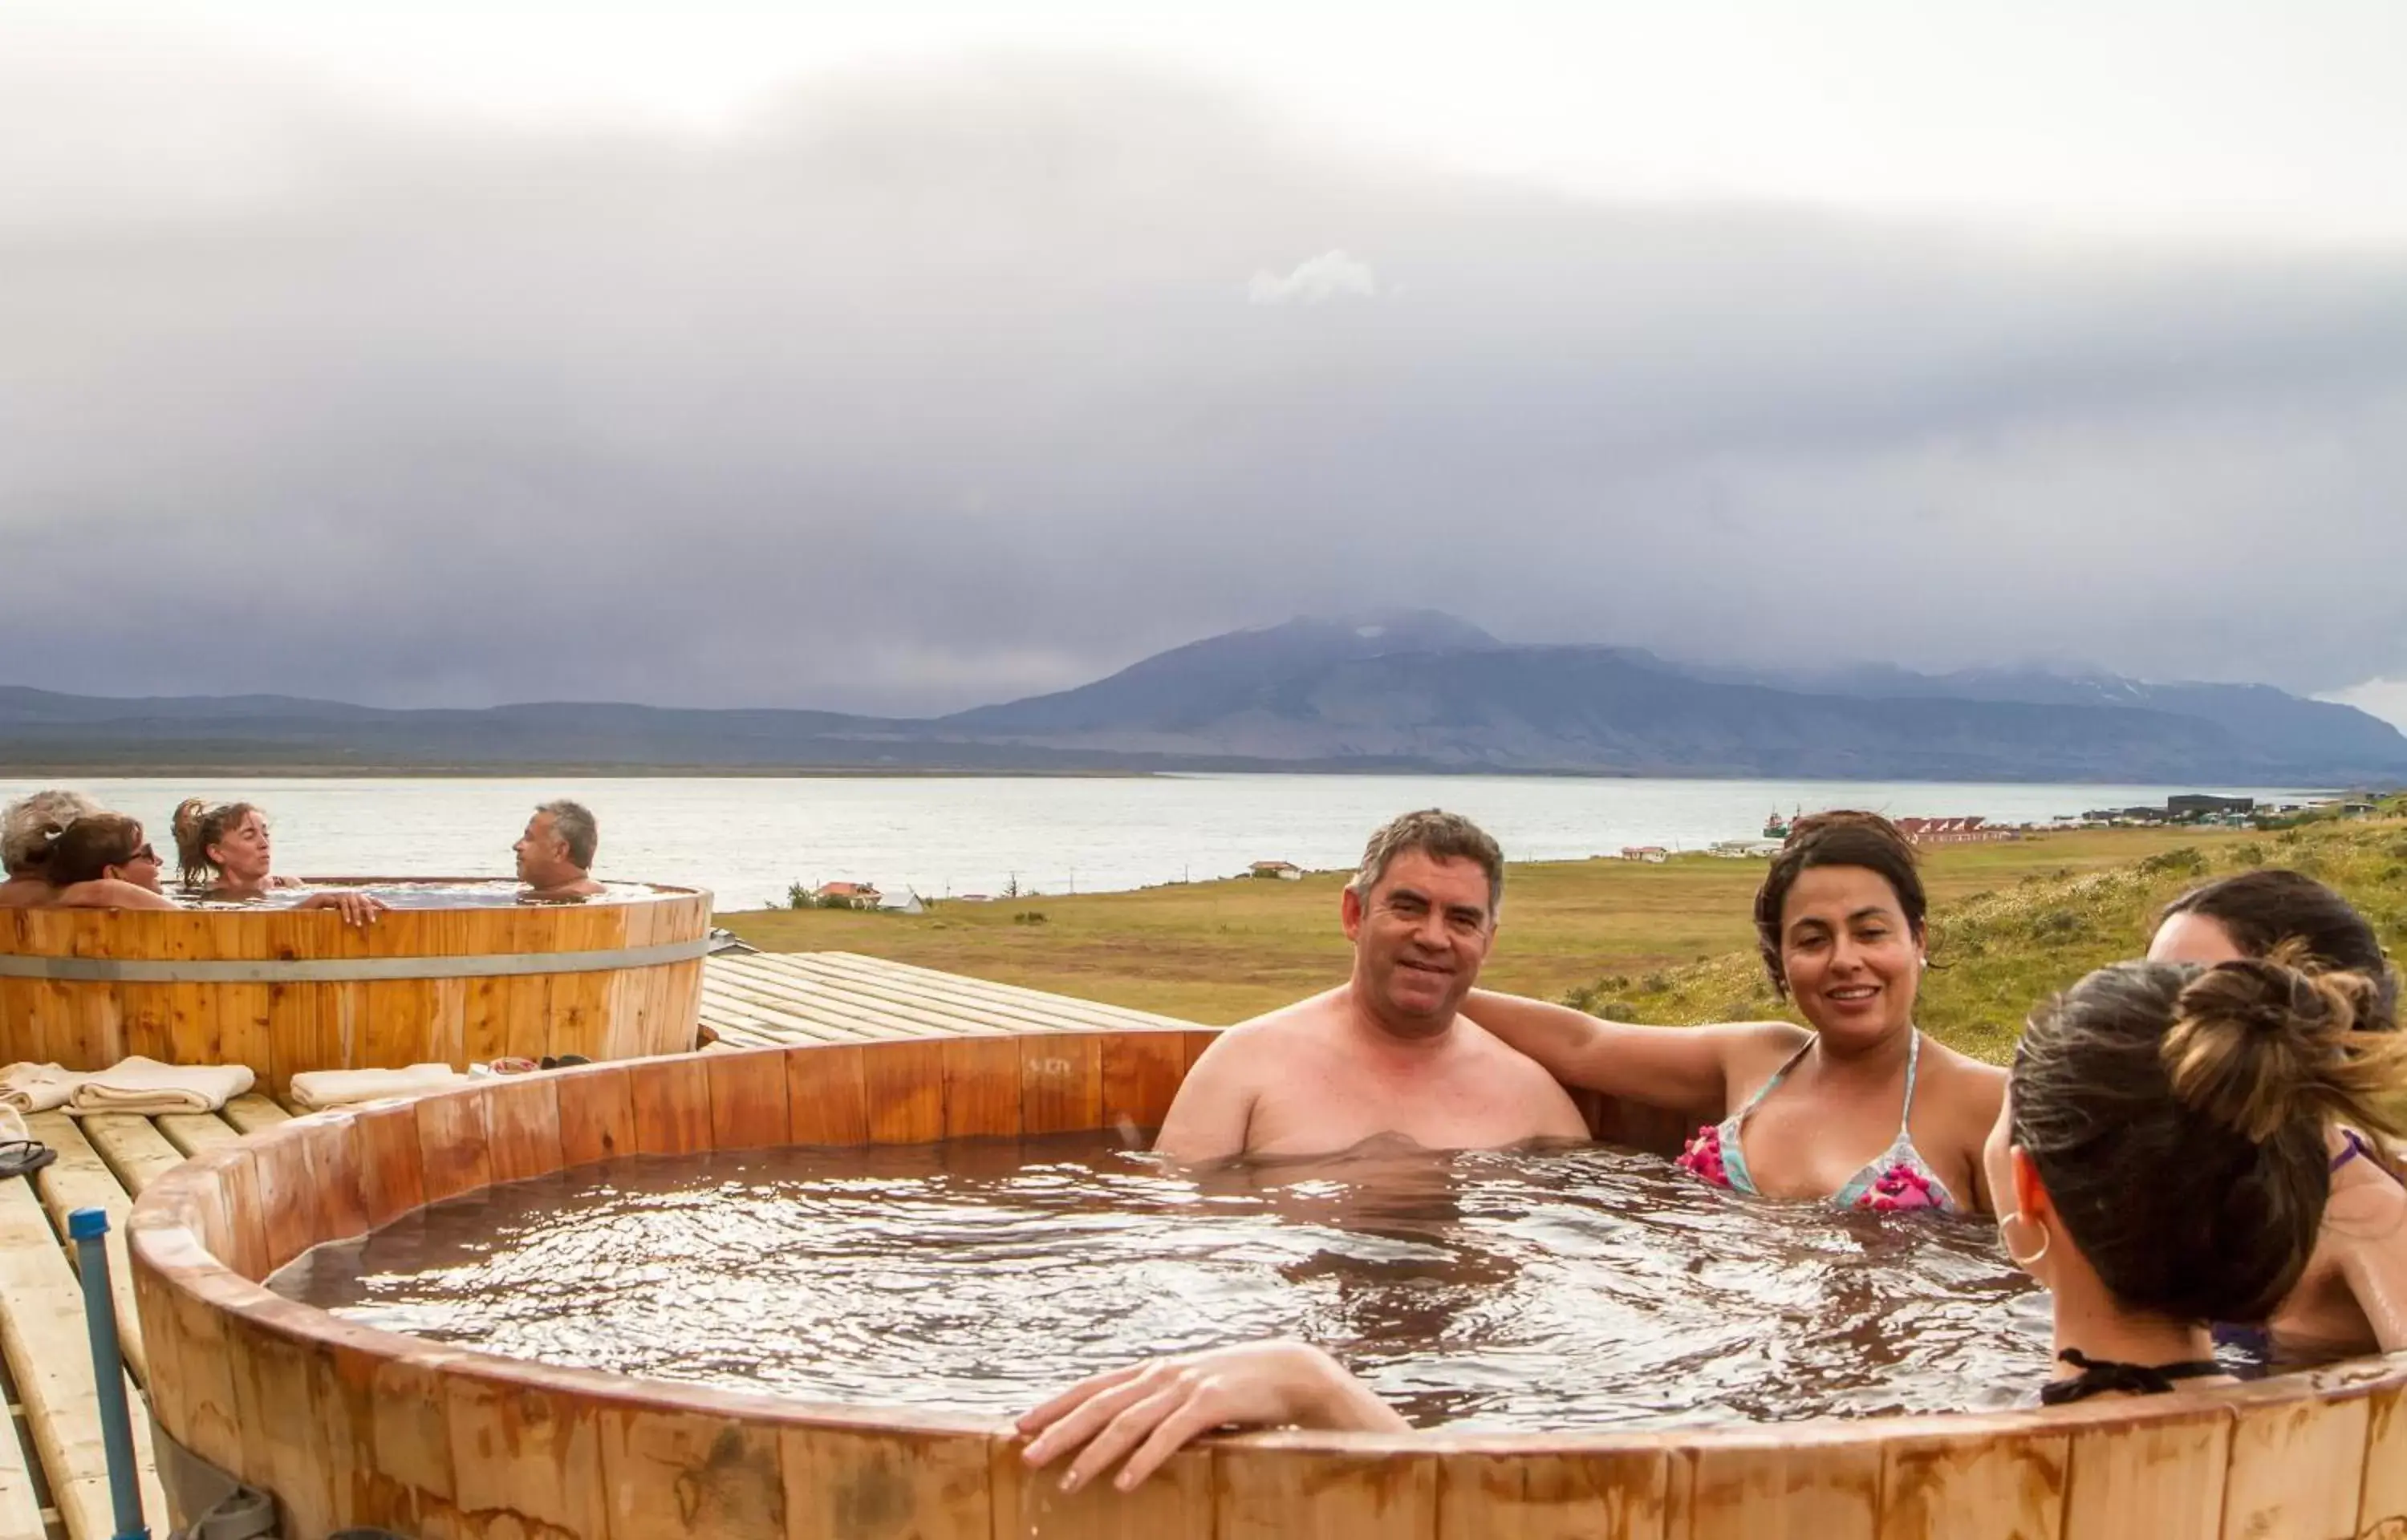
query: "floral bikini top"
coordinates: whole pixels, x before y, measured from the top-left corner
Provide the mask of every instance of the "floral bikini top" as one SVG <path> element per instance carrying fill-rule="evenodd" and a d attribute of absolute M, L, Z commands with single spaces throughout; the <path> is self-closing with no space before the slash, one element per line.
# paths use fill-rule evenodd
<path fill-rule="evenodd" d="M 1921 1038 L 1917 1030 L 1911 1042 L 1905 1082 L 1904 1103 L 1898 1132 L 1890 1146 L 1863 1167 L 1829 1200 L 1838 1208 L 1883 1212 L 1924 1208 L 1961 1214 L 1965 1210 L 1916 1150 L 1909 1128 Z M 1745 1120 L 1815 1046 L 1810 1039 L 1735 1113 L 1717 1125 L 1702 1126 L 1676 1161 L 1681 1167 L 1715 1184 L 1750 1194 L 1758 1193 L 1745 1161 L 1741 1136 Z"/>

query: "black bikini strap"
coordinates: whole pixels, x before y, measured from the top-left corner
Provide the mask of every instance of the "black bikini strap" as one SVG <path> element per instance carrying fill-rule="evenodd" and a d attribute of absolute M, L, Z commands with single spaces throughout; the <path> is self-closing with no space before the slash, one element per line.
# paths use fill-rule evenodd
<path fill-rule="evenodd" d="M 2058 1360 L 2081 1371 L 2076 1377 L 2049 1382 L 2041 1390 L 2042 1404 L 2051 1406 L 2074 1402 L 2101 1393 L 2154 1394 L 2173 1392 L 2174 1380 L 2220 1375 L 2229 1372 L 2211 1359 L 2147 1365 L 2114 1361 L 2090 1359 L 2073 1348 L 2059 1352 Z"/>

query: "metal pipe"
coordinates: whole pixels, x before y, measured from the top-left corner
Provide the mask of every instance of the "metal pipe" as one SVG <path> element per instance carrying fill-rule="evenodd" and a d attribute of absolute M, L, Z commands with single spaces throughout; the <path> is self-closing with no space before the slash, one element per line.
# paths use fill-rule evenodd
<path fill-rule="evenodd" d="M 141 1507 L 125 1383 L 110 1283 L 110 1264 L 105 1240 L 108 1228 L 107 1214 L 99 1208 L 73 1209 L 68 1218 L 68 1233 L 78 1249 L 78 1268 L 83 1289 L 108 1476 L 118 1540 L 150 1540 Z"/>

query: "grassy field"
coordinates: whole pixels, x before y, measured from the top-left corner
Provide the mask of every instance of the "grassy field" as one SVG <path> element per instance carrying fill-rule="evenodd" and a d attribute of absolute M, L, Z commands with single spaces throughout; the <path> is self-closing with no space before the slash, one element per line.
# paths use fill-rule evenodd
<path fill-rule="evenodd" d="M 1339 982 L 1350 956 L 1337 920 L 1342 874 L 1324 873 L 1292 883 L 1247 880 L 1176 884 L 1134 892 L 943 905 L 919 917 L 817 910 L 722 914 L 719 923 L 768 951 L 844 950 L 1224 1025 Z M 1693 855 L 1658 866 L 1608 860 L 1517 865 L 1508 871 L 1503 925 L 1482 983 L 1656 1021 L 1714 1020 L 1726 1004 L 1747 1014 L 1777 1013 L 1756 993 L 1749 909 L 1764 863 Z M 2280 854 L 2284 836 L 2196 830 L 2106 830 L 2054 833 L 2008 843 L 1944 847 L 1929 852 L 1925 874 L 1941 924 L 1936 956 L 1952 961 L 1958 912 L 1978 920 L 1965 934 L 1963 966 L 1933 972 L 1928 993 L 1952 1037 L 1996 1051 L 1991 1038 L 1977 1030 L 2025 979 L 1973 968 L 1974 949 L 2002 946 L 2018 900 L 2052 913 L 2059 901 L 2037 897 L 2155 860 L 2164 887 L 2179 888 L 2178 871 L 2237 865 L 2243 846 Z M 2075 898 L 2080 932 L 2065 931 L 2066 958 L 2128 943 L 2139 932 L 2147 895 L 2135 886 Z M 2407 825 L 2382 837 L 2407 843 Z M 2017 1024 L 2030 996 L 2011 1009 Z"/>

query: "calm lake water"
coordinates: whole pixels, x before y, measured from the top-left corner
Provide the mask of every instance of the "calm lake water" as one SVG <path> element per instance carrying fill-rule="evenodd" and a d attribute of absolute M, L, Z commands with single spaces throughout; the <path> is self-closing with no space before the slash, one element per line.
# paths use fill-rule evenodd
<path fill-rule="evenodd" d="M 805 778 L 89 780 L 81 789 L 141 819 L 164 854 L 171 854 L 168 817 L 184 796 L 255 800 L 272 819 L 278 869 L 297 875 L 508 875 L 512 845 L 535 802 L 571 795 L 594 809 L 603 833 L 597 876 L 708 887 L 726 910 L 780 902 L 789 883 L 854 880 L 935 896 L 1002 892 L 1010 881 L 1043 893 L 1118 889 L 1234 875 L 1255 860 L 1283 859 L 1311 869 L 1351 866 L 1372 829 L 1401 811 L 1440 805 L 1477 819 L 1516 860 L 1574 859 L 1649 843 L 1677 849 L 1759 836 L 1768 812 L 1849 806 L 1905 815 L 1980 814 L 1995 821 L 2039 821 L 2106 806 L 2160 804 L 2172 792 L 2211 791 L 2293 799 L 2304 794 L 2261 788 L 1483 777 L 1203 775 L 1125 779 Z M 36 783 L 0 781 L 0 800 L 22 796 Z"/>

